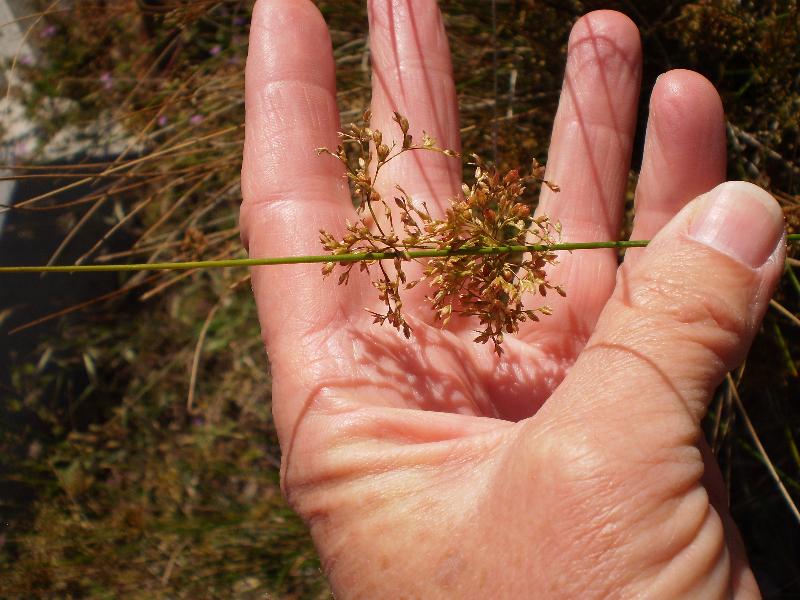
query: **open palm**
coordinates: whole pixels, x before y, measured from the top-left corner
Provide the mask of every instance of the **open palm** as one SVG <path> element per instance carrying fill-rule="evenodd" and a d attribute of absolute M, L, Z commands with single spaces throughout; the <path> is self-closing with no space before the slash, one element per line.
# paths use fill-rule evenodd
<path fill-rule="evenodd" d="M 273 408 L 283 451 L 282 480 L 287 499 L 308 522 L 332 585 L 340 597 L 597 597 L 634 595 L 720 597 L 734 591 L 751 597 L 759 594 L 728 511 L 716 468 L 700 436 L 699 423 L 715 385 L 744 355 L 780 271 L 782 226 L 776 204 L 763 192 L 746 184 L 727 184 L 689 205 L 692 199 L 722 183 L 726 171 L 722 105 L 712 86 L 696 73 L 675 70 L 660 79 L 653 92 L 642 172 L 637 188 L 634 238 L 649 238 L 664 229 L 647 251 L 630 252 L 619 274 L 615 252 L 602 250 L 566 253 L 549 277 L 568 291 L 550 302 L 555 314 L 506 338 L 502 357 L 473 341 L 475 323 L 461 321 L 443 330 L 433 322 L 422 285 L 404 295 L 404 314 L 415 331 L 409 341 L 390 328 L 375 326 L 364 308 L 379 308 L 368 279 L 354 275 L 346 288 L 323 278 L 315 265 L 255 268 L 253 285 L 274 379 Z M 318 229 L 339 233 L 355 218 L 341 164 L 315 155 L 315 147 L 336 147 L 339 124 L 332 53 L 326 26 L 310 0 L 260 0 L 254 10 L 246 78 L 247 123 L 243 173 L 242 234 L 251 256 L 319 254 Z M 638 30 L 624 15 L 598 11 L 582 18 L 571 33 L 565 80 L 549 152 L 548 177 L 563 187 L 558 195 L 545 189 L 538 210 L 561 222 L 568 242 L 614 239 L 619 233 L 636 119 L 641 63 Z M 374 128 L 393 133 L 392 112 L 406 114 L 416 136 L 425 128 L 445 147 L 459 149 L 458 111 L 447 40 L 435 0 L 373 0 L 369 2 Z M 377 186 L 388 195 L 396 183 L 439 216 L 460 190 L 460 163 L 434 153 L 409 153 L 388 164 Z M 742 251 L 727 246 L 718 231 L 723 227 L 749 226 L 751 244 Z M 698 215 L 711 212 L 719 235 L 695 232 Z M 724 204 L 738 207 L 727 214 L 713 208 Z"/>

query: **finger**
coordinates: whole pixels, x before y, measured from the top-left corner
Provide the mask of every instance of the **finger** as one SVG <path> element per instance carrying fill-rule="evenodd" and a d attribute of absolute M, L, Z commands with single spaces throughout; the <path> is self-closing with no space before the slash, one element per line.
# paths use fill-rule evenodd
<path fill-rule="evenodd" d="M 783 267 L 785 248 L 782 210 L 769 194 L 747 182 L 725 183 L 690 203 L 660 231 L 633 267 L 623 265 L 613 294 L 598 321 L 596 330 L 563 382 L 537 415 L 522 427 L 525 454 L 531 454 L 543 431 L 558 432 L 562 445 L 550 461 L 565 457 L 563 483 L 575 482 L 574 496 L 594 492 L 595 530 L 625 532 L 624 555 L 642 558 L 638 571 L 659 573 L 648 592 L 658 597 L 719 597 L 732 585 L 745 589 L 752 583 L 741 563 L 731 559 L 732 546 L 725 542 L 725 515 L 714 510 L 703 484 L 704 466 L 697 442 L 702 434 L 700 423 L 715 388 L 727 372 L 742 361 L 762 318 Z M 636 531 L 647 532 L 637 541 Z M 671 570 L 681 577 L 665 575 Z M 680 588 L 663 587 L 678 583 Z"/>
<path fill-rule="evenodd" d="M 641 173 L 636 191 L 634 228 L 630 239 L 651 239 L 688 201 L 724 182 L 726 166 L 726 145 L 724 115 L 721 100 L 713 85 L 699 73 L 683 70 L 674 70 L 660 76 L 654 87 L 651 100 Z M 627 263 L 634 261 L 641 255 L 641 249 L 633 249 L 625 254 Z"/>
<path fill-rule="evenodd" d="M 338 231 L 350 204 L 341 166 L 331 157 L 316 155 L 317 147 L 336 148 L 339 122 L 335 91 L 335 77 L 330 38 L 324 20 L 309 0 L 260 0 L 254 7 L 246 72 L 246 130 L 242 176 L 243 201 L 240 218 L 242 236 L 251 257 L 320 254 L 319 229 Z M 318 264 L 253 268 L 253 287 L 266 340 L 269 345 L 281 338 L 295 339 L 332 321 L 340 310 L 341 294 L 354 292 L 333 292 L 334 281 L 323 281 Z"/>
<path fill-rule="evenodd" d="M 655 238 L 634 266 L 622 266 L 618 284 L 598 323 L 594 334 L 553 398 L 553 409 L 598 424 L 619 424 L 622 417 L 632 424 L 620 444 L 676 448 L 679 442 L 695 441 L 710 397 L 726 372 L 741 363 L 763 316 L 784 264 L 783 216 L 779 206 L 768 193 L 748 183 L 727 182 L 688 204 Z"/>
<path fill-rule="evenodd" d="M 566 72 L 548 156 L 546 177 L 561 186 L 560 194 L 544 188 L 536 214 L 547 214 L 563 225 L 563 241 L 594 241 L 618 238 L 635 128 L 641 69 L 641 48 L 638 31 L 633 22 L 622 14 L 610 11 L 597 11 L 584 16 L 575 24 L 570 35 Z M 563 316 L 573 329 L 587 336 L 612 290 L 617 263 L 614 251 L 601 250 L 562 255 L 560 264 L 552 270 L 551 280 L 566 287 L 568 298 L 552 302 L 555 311 Z"/>
<path fill-rule="evenodd" d="M 440 12 L 436 0 L 369 0 L 369 9 L 372 70 L 372 125 L 402 146 L 402 134 L 392 118 L 396 111 L 408 118 L 415 143 L 421 143 L 423 130 L 433 136 L 441 147 L 460 151 L 457 101 L 448 42 Z M 459 160 L 428 151 L 413 151 L 385 165 L 375 186 L 382 195 L 391 197 L 395 192 L 395 185 L 399 184 L 419 203 L 426 202 L 432 213 L 442 214 L 452 198 L 459 193 L 461 181 L 461 165 Z"/>

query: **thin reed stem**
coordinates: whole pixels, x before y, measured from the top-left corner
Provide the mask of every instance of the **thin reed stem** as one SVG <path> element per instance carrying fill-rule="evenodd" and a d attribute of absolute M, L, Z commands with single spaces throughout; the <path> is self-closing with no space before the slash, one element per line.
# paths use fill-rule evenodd
<path fill-rule="evenodd" d="M 203 269 L 322 263 L 348 263 L 364 261 L 392 260 L 396 258 L 413 259 L 452 256 L 473 256 L 528 252 L 568 251 L 611 248 L 616 249 L 637 248 L 647 246 L 651 240 L 624 240 L 620 241 L 577 242 L 568 243 L 502 246 L 492 247 L 470 247 L 454 249 L 433 249 L 402 252 L 393 251 L 381 252 L 368 252 L 332 255 L 314 255 L 289 257 L 255 258 L 153 263 L 73 265 L 0 266 L 0 273 L 25 273 L 60 272 L 65 273 L 88 272 L 171 270 Z M 789 234 L 786 239 L 788 243 L 800 242 L 800 234 Z"/>

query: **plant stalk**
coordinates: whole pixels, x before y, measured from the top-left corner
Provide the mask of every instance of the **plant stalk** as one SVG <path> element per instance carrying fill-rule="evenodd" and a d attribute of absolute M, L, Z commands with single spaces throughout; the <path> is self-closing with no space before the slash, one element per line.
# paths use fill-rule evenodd
<path fill-rule="evenodd" d="M 0 266 L 0 273 L 34 273 L 57 272 L 66 273 L 165 270 L 179 270 L 202 269 L 321 263 L 347 263 L 365 261 L 391 260 L 397 258 L 411 259 L 454 256 L 475 256 L 527 252 L 568 251 L 609 248 L 620 249 L 646 247 L 651 240 L 625 240 L 620 241 L 575 242 L 553 244 L 523 245 L 488 247 L 470 247 L 455 249 L 436 249 L 407 251 L 366 252 L 335 255 L 318 255 L 287 257 L 230 259 L 220 260 L 150 263 L 75 265 Z M 800 234 L 788 234 L 787 243 L 800 242 Z"/>

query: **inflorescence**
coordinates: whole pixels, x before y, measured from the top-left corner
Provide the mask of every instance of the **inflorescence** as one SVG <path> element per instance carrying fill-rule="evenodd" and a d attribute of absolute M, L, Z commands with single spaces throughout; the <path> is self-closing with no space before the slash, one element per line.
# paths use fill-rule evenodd
<path fill-rule="evenodd" d="M 453 199 L 443 218 L 433 218 L 425 203 L 416 203 L 400 185 L 395 185 L 396 195 L 389 201 L 377 191 L 376 182 L 382 168 L 390 161 L 407 152 L 420 150 L 436 152 L 455 159 L 460 158 L 460 153 L 439 147 L 435 139 L 424 133 L 421 144 L 415 144 L 406 118 L 395 112 L 394 119 L 402 136 L 402 143 L 386 145 L 384 133 L 369 126 L 370 115 L 367 111 L 361 124 L 353 124 L 340 135 L 342 141 L 335 151 L 319 148 L 318 153 L 331 155 L 345 165 L 359 218 L 355 223 L 347 222 L 345 236 L 340 240 L 325 230 L 320 230 L 320 239 L 324 248 L 334 256 L 362 252 L 391 253 L 393 265 L 389 268 L 379 260 L 359 261 L 359 270 L 375 276 L 371 282 L 384 306 L 383 312 L 370 311 L 376 324 L 388 323 L 410 338 L 411 328 L 402 314 L 401 289 L 410 289 L 425 281 L 430 289 L 428 300 L 443 328 L 454 315 L 477 318 L 481 327 L 474 341 L 484 343 L 492 340 L 496 353 L 501 354 L 504 335 L 516 333 L 524 321 L 536 321 L 552 312 L 546 304 L 532 309 L 523 305 L 536 295 L 545 297 L 550 289 L 563 296 L 564 290 L 547 279 L 546 267 L 556 263 L 557 255 L 551 250 L 475 255 L 451 255 L 425 259 L 420 279 L 408 278 L 403 264 L 413 260 L 408 252 L 424 249 L 445 250 L 555 244 L 560 240 L 561 227 L 546 216 L 534 216 L 531 203 L 523 197 L 528 186 L 544 184 L 557 193 L 559 186 L 543 179 L 544 167 L 534 160 L 529 175 L 523 175 L 516 169 L 502 175 L 473 153 L 471 164 L 475 166 L 475 182 L 462 185 L 463 197 Z M 342 269 L 337 282 L 346 285 L 356 262 L 326 263 L 322 272 L 327 277 L 338 266 Z"/>

